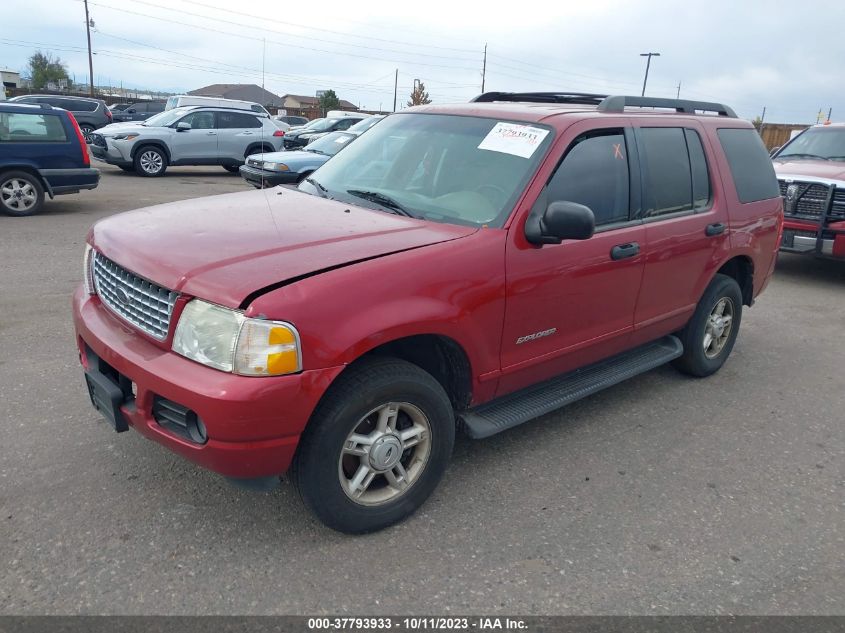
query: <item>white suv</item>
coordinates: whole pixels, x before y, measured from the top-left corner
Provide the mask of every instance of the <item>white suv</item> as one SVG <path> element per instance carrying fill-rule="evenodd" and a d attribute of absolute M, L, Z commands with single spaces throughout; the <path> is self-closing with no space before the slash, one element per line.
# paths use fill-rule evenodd
<path fill-rule="evenodd" d="M 187 106 L 168 110 L 141 122 L 110 125 L 100 129 L 92 135 L 90 146 L 92 154 L 96 159 L 115 165 L 126 171 L 134 171 L 143 176 L 154 177 L 163 175 L 169 165 L 219 165 L 231 172 L 236 172 L 249 154 L 278 151 L 282 148 L 284 133 L 264 114 L 228 108 Z"/>

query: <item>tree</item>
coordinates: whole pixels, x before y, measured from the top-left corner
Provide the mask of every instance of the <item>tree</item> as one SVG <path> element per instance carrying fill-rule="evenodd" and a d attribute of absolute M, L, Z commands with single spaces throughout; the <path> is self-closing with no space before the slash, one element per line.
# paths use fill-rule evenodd
<path fill-rule="evenodd" d="M 761 117 L 757 116 L 752 122 L 753 125 L 758 132 L 760 132 L 762 128 L 763 121 Z"/>
<path fill-rule="evenodd" d="M 44 90 L 49 82 L 57 82 L 61 80 L 68 80 L 68 75 L 67 68 L 60 58 L 54 56 L 49 51 L 45 54 L 38 50 L 29 58 L 28 65 L 28 70 L 33 90 Z"/>
<path fill-rule="evenodd" d="M 324 115 L 331 110 L 335 110 L 340 108 L 340 101 L 335 92 L 331 89 L 326 91 L 319 97 L 319 106 Z"/>
<path fill-rule="evenodd" d="M 422 81 L 415 82 L 415 87 L 411 94 L 410 99 L 407 103 L 408 106 L 422 105 L 431 103 L 430 94 L 426 92 L 424 84 Z"/>

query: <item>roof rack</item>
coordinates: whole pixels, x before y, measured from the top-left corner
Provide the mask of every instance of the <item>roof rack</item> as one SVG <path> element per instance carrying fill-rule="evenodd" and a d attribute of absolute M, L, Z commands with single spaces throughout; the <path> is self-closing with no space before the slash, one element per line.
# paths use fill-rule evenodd
<path fill-rule="evenodd" d="M 623 112 L 626 106 L 676 109 L 678 113 L 694 114 L 698 111 L 714 112 L 721 116 L 732 118 L 738 118 L 732 108 L 720 103 L 677 99 L 629 96 L 609 96 L 599 104 L 597 110 L 605 112 Z"/>
<path fill-rule="evenodd" d="M 521 102 L 595 105 L 600 112 L 623 112 L 626 107 L 644 107 L 673 109 L 678 113 L 694 114 L 699 111 L 708 112 L 713 112 L 721 116 L 732 118 L 738 117 L 732 108 L 721 103 L 677 99 L 614 95 L 610 96 L 601 94 L 569 92 L 524 92 L 520 93 L 508 92 L 487 92 L 476 97 L 470 102 Z"/>
<path fill-rule="evenodd" d="M 598 105 L 608 96 L 602 94 L 571 92 L 486 92 L 474 98 L 470 102 L 493 102 L 497 101 L 512 102 L 557 103 L 593 105 Z"/>

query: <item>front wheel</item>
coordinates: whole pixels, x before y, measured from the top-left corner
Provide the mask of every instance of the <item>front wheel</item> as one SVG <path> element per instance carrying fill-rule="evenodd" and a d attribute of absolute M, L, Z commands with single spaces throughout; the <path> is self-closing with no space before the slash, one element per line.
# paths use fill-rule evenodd
<path fill-rule="evenodd" d="M 684 348 L 684 354 L 673 363 L 681 372 L 700 377 L 708 376 L 719 370 L 731 353 L 737 337 L 742 315 L 742 293 L 737 281 L 727 275 L 717 274 L 705 291 L 691 319 L 680 335 Z"/>
<path fill-rule="evenodd" d="M 22 217 L 32 215 L 40 211 L 44 203 L 45 197 L 45 192 L 38 178 L 29 173 L 21 171 L 10 171 L 0 175 L 0 209 L 10 215 Z"/>
<path fill-rule="evenodd" d="M 416 510 L 434 490 L 450 460 L 455 434 L 454 414 L 449 399 L 441 385 L 429 374 L 413 364 L 393 358 L 375 358 L 362 361 L 340 376 L 319 405 L 302 438 L 291 472 L 292 479 L 306 505 L 329 527 L 347 533 L 364 533 L 379 530 L 404 519 Z"/>
<path fill-rule="evenodd" d="M 134 160 L 134 169 L 139 175 L 147 177 L 156 177 L 161 176 L 165 173 L 168 163 L 167 157 L 163 151 L 157 147 L 153 146 L 146 146 L 139 149 L 136 154 Z"/>

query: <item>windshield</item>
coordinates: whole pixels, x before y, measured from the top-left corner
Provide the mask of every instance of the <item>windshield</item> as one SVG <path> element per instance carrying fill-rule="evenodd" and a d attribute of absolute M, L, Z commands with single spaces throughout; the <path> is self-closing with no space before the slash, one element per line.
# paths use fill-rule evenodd
<path fill-rule="evenodd" d="M 377 123 L 385 117 L 379 116 L 372 116 L 374 117 L 369 117 L 362 120 L 350 127 L 348 131 L 352 132 L 362 133 L 368 130 Z"/>
<path fill-rule="evenodd" d="M 155 127 L 167 127 L 192 109 L 189 107 L 182 107 L 165 111 L 150 117 L 143 122 L 143 125 Z"/>
<path fill-rule="evenodd" d="M 300 185 L 302 191 L 338 199 L 348 203 L 412 215 L 425 219 L 465 225 L 501 227 L 550 144 L 553 135 L 547 127 L 475 117 L 409 113 L 392 115 L 363 135 L 348 149 L 329 161 L 313 175 L 319 186 L 307 182 Z"/>
<path fill-rule="evenodd" d="M 320 118 L 306 122 L 304 125 L 302 125 L 300 129 L 310 129 L 315 125 L 316 125 L 325 120 L 326 119 Z"/>
<path fill-rule="evenodd" d="M 317 120 L 310 125 L 306 126 L 309 132 L 321 132 L 329 130 L 337 121 L 337 119 L 321 119 Z"/>
<path fill-rule="evenodd" d="M 310 143 L 303 150 L 332 156 L 345 147 L 352 140 L 356 138 L 355 136 L 344 132 L 333 132 Z"/>
<path fill-rule="evenodd" d="M 818 127 L 809 129 L 798 136 L 776 155 L 776 159 L 786 159 L 791 157 L 800 158 L 819 158 L 828 160 L 845 161 L 845 128 Z"/>

